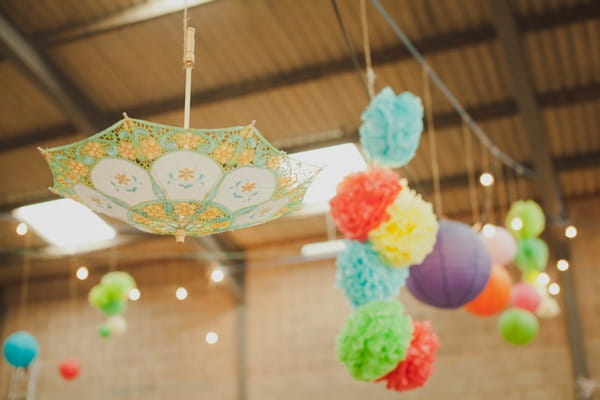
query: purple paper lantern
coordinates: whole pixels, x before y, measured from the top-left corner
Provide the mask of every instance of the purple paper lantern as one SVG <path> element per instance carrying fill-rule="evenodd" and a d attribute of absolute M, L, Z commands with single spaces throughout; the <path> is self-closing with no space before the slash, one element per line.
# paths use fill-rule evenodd
<path fill-rule="evenodd" d="M 468 225 L 452 221 L 440 221 L 436 242 L 433 250 L 420 265 L 411 266 L 406 285 L 412 294 L 423 303 L 440 308 L 458 308 L 476 298 L 484 288 L 489 278 L 491 269 L 491 257 L 482 240 L 476 232 Z"/>

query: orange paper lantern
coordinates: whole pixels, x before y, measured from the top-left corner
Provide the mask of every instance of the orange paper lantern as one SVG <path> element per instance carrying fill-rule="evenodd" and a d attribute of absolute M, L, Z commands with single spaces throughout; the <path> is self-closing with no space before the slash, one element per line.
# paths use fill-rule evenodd
<path fill-rule="evenodd" d="M 506 269 L 502 266 L 498 265 L 493 265 L 491 272 L 490 277 L 483 291 L 472 301 L 465 305 L 465 309 L 472 314 L 480 316 L 489 316 L 500 312 L 506 308 L 509 303 L 510 299 L 512 284 L 512 279 Z"/>

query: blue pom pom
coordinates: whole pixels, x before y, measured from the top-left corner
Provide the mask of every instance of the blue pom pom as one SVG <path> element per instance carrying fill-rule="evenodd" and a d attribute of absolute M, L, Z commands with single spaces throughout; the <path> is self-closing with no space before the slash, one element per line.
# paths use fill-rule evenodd
<path fill-rule="evenodd" d="M 370 159 L 377 162 L 383 166 L 396 168 L 407 164 L 414 156 L 419 144 L 421 134 L 423 130 L 423 107 L 420 98 L 407 91 L 397 96 L 390 87 L 386 87 L 373 98 L 361 117 L 363 122 L 359 130 L 361 143 Z"/>
<path fill-rule="evenodd" d="M 39 351 L 39 347 L 35 338 L 27 332 L 23 331 L 18 331 L 9 336 L 4 343 L 3 348 L 3 353 L 6 360 L 9 364 L 15 367 L 27 367 L 36 357 Z"/>
<path fill-rule="evenodd" d="M 352 305 L 356 308 L 373 301 L 388 300 L 397 296 L 408 275 L 408 268 L 392 268 L 383 263 L 378 253 L 374 250 L 369 242 L 364 242 L 345 240 L 346 249 L 338 255 L 337 260 L 336 287 L 342 289 Z"/>

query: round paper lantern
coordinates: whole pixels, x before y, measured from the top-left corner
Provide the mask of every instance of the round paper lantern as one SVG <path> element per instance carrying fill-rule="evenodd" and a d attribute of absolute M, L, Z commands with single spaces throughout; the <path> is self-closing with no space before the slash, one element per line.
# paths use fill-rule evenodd
<path fill-rule="evenodd" d="M 394 171 L 381 168 L 372 168 L 367 171 L 348 175 L 337 187 L 337 195 L 330 200 L 331 215 L 339 230 L 350 239 L 362 241 L 366 240 L 369 232 L 389 217 L 386 210 L 396 197 L 401 189 L 399 176 Z"/>
<path fill-rule="evenodd" d="M 6 360 L 9 364 L 15 367 L 27 367 L 36 358 L 39 351 L 39 346 L 35 338 L 30 333 L 23 331 L 19 331 L 10 335 L 5 341 L 3 345 L 3 353 Z"/>
<path fill-rule="evenodd" d="M 127 323 L 124 317 L 120 315 L 116 315 L 107 319 L 106 326 L 109 330 L 111 334 L 119 336 L 125 333 L 127 329 Z"/>
<path fill-rule="evenodd" d="M 438 228 L 438 223 L 431 204 L 425 201 L 413 190 L 406 187 L 400 192 L 395 201 L 388 207 L 387 211 L 390 217 L 369 233 L 369 238 L 374 248 L 381 256 L 384 262 L 393 267 L 407 267 L 411 265 L 420 263 L 431 251 L 434 245 Z"/>
<path fill-rule="evenodd" d="M 513 259 L 517 250 L 517 245 L 516 241 L 510 232 L 499 226 L 488 225 L 487 228 L 480 232 L 480 235 L 483 240 L 486 247 L 490 253 L 492 264 L 505 265 L 509 264 Z"/>
<path fill-rule="evenodd" d="M 76 378 L 79 374 L 80 370 L 80 365 L 76 360 L 72 359 L 66 359 L 60 363 L 59 368 L 59 372 L 62 377 L 66 380 L 72 380 Z"/>
<path fill-rule="evenodd" d="M 517 283 L 513 288 L 511 293 L 511 297 L 510 301 L 512 306 L 518 308 L 526 310 L 532 313 L 535 313 L 540 304 L 541 299 L 536 287 L 529 283 Z"/>
<path fill-rule="evenodd" d="M 560 314 L 560 307 L 555 299 L 551 297 L 546 294 L 541 295 L 541 301 L 539 306 L 536 311 L 536 315 L 540 318 L 554 318 Z"/>
<path fill-rule="evenodd" d="M 381 378 L 376 381 L 386 381 L 386 388 L 400 392 L 401 391 L 411 390 L 423 386 L 427 381 L 434 371 L 434 364 L 439 346 L 438 338 L 429 322 L 413 321 L 413 337 L 410 344 L 406 358 L 400 362 L 396 368 Z"/>
<path fill-rule="evenodd" d="M 542 209 L 535 201 L 529 200 L 524 201 L 517 201 L 512 204 L 505 221 L 506 227 L 515 237 L 520 239 L 537 237 L 542 233 L 545 227 L 545 217 Z"/>
<path fill-rule="evenodd" d="M 481 293 L 473 300 L 465 305 L 465 309 L 470 313 L 480 316 L 488 316 L 496 314 L 502 311 L 508 306 L 510 299 L 512 284 L 512 279 L 505 267 L 493 264 L 489 280 Z"/>
<path fill-rule="evenodd" d="M 337 257 L 336 286 L 342 290 L 354 308 L 377 300 L 388 300 L 397 296 L 408 275 L 408 269 L 392 268 L 383 263 L 378 253 L 373 250 L 370 243 L 346 240 L 345 244 L 346 248 Z"/>
<path fill-rule="evenodd" d="M 460 307 L 476 298 L 485 287 L 490 276 L 491 266 L 490 256 L 481 238 L 467 224 L 451 221 L 440 221 L 436 242 L 432 252 L 425 259 L 422 264 L 411 266 L 406 285 L 411 292 L 419 301 L 432 306 L 442 308 L 455 308 Z"/>
<path fill-rule="evenodd" d="M 513 345 L 523 345 L 527 344 L 533 340 L 537 334 L 538 330 L 538 323 L 536 317 L 530 312 L 522 309 L 512 308 L 503 312 L 499 319 L 498 324 L 499 331 L 504 340 Z"/>
<path fill-rule="evenodd" d="M 517 244 L 517 253 L 514 259 L 515 264 L 524 272 L 531 271 L 539 272 L 544 270 L 547 265 L 549 252 L 546 243 L 542 240 L 538 238 L 528 238 L 519 240 Z"/>
<path fill-rule="evenodd" d="M 404 307 L 397 301 L 376 301 L 361 307 L 352 314 L 336 340 L 336 351 L 337 359 L 344 364 L 355 379 L 365 381 L 372 381 L 386 374 L 395 368 L 401 360 L 405 358 L 413 333 L 413 325 L 410 317 L 404 313 Z"/>

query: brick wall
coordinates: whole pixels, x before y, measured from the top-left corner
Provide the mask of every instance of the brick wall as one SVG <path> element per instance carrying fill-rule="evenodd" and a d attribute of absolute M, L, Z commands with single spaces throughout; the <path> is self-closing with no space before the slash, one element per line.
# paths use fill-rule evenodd
<path fill-rule="evenodd" d="M 25 328 L 35 333 L 41 343 L 43 366 L 38 387 L 38 400 L 122 399 L 127 400 L 200 399 L 223 400 L 237 399 L 235 337 L 236 332 L 235 303 L 225 290 L 207 285 L 206 271 L 191 263 L 145 266 L 131 270 L 143 292 L 141 301 L 131 304 L 127 317 L 130 327 L 126 336 L 106 341 L 95 336 L 96 325 L 101 322 L 101 316 L 88 306 L 84 294 L 99 278 L 99 273 L 77 284 L 78 298 L 73 302 L 67 281 L 59 279 L 32 284 Z M 275 256 L 295 248 L 298 244 L 257 249 L 250 253 L 247 296 L 247 336 L 248 398 L 252 400 L 359 399 L 397 399 L 400 395 L 385 390 L 383 385 L 354 382 L 334 359 L 333 340 L 351 311 L 341 292 L 333 288 L 335 269 L 332 261 L 277 266 L 258 260 L 268 250 Z M 573 399 L 573 387 L 564 317 L 541 321 L 540 334 L 532 344 L 519 348 L 504 343 L 496 332 L 496 318 L 476 318 L 462 311 L 442 311 L 421 305 L 404 292 L 401 299 L 415 319 L 431 319 L 442 343 L 435 375 L 424 389 L 401 395 L 402 399 Z M 579 224 L 580 235 L 573 242 L 574 255 L 571 263 L 577 285 L 587 353 L 593 378 L 600 380 L 600 297 L 598 289 L 600 274 L 600 224 L 600 205 L 597 199 L 572 208 L 573 217 Z M 66 357 L 77 357 L 83 366 L 82 376 L 74 382 L 64 383 L 55 371 L 59 361 Z M 18 328 L 18 287 L 7 290 L 8 311 L 2 329 L 2 337 Z M 0 367 L 0 394 L 6 394 L 9 370 L 4 362 Z M 177 301 L 173 293 L 182 281 L 191 293 L 187 301 Z M 204 342 L 207 330 L 216 330 L 220 336 L 219 344 L 210 347 Z"/>

